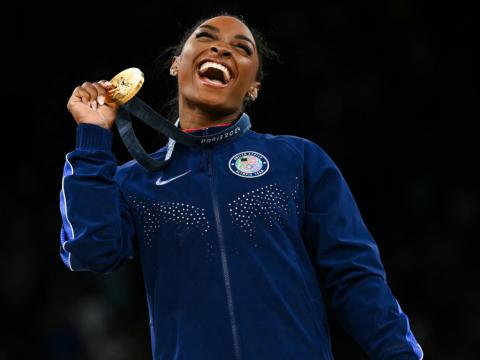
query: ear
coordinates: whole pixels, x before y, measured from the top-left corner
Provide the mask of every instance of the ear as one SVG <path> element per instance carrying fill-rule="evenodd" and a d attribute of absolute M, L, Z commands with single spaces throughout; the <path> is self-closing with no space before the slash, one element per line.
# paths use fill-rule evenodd
<path fill-rule="evenodd" d="M 253 101 L 258 97 L 258 93 L 261 87 L 261 83 L 256 81 L 251 87 L 247 94 L 250 100 Z"/>
<path fill-rule="evenodd" d="M 170 73 L 172 76 L 176 76 L 178 73 L 178 63 L 179 61 L 177 56 L 174 56 L 172 59 L 172 63 L 170 67 Z"/>

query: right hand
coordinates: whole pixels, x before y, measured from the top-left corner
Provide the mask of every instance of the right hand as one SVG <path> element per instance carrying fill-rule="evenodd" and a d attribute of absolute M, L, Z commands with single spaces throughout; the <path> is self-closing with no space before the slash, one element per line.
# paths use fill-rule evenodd
<path fill-rule="evenodd" d="M 109 99 L 108 90 L 113 89 L 113 85 L 109 82 L 105 80 L 100 80 L 102 81 L 92 83 L 86 82 L 75 88 L 67 104 L 67 108 L 77 123 L 78 124 L 84 123 L 97 125 L 107 129 L 111 129 L 115 120 L 118 108 L 118 106 L 105 103 L 105 99 Z"/>

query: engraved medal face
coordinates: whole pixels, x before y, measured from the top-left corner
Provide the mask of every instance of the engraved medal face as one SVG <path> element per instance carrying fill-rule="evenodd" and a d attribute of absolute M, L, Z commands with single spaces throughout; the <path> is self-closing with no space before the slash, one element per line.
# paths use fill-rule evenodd
<path fill-rule="evenodd" d="M 136 95 L 142 86 L 144 82 L 144 75 L 140 69 L 136 68 L 129 68 L 124 70 L 112 78 L 111 82 L 114 88 L 109 91 L 110 98 L 110 102 L 118 106 L 124 104 Z"/>

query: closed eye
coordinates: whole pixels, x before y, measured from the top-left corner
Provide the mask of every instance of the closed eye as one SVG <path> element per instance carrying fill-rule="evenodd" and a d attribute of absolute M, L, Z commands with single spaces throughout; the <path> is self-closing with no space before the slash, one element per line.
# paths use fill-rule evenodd
<path fill-rule="evenodd" d="M 206 37 L 213 39 L 214 38 L 213 35 L 207 32 L 200 32 L 196 34 L 196 38 L 205 37 Z"/>
<path fill-rule="evenodd" d="M 237 44 L 238 47 L 242 49 L 249 55 L 253 54 L 252 53 L 252 51 L 250 47 L 246 45 L 239 44 L 238 46 Z"/>
<path fill-rule="evenodd" d="M 197 33 L 195 35 L 197 39 L 199 38 L 206 37 L 211 39 L 215 39 L 215 36 L 208 32 L 204 31 L 201 31 Z M 243 50 L 248 54 L 246 55 L 251 55 L 253 51 L 252 50 L 248 45 L 240 44 L 236 45 Z"/>

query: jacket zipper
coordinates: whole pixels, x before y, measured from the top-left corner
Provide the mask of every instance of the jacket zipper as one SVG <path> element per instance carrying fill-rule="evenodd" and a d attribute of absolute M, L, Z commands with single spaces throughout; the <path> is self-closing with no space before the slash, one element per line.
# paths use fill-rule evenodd
<path fill-rule="evenodd" d="M 241 358 L 240 346 L 238 334 L 238 328 L 236 323 L 230 278 L 225 244 L 221 222 L 217 194 L 215 190 L 215 187 L 213 175 L 213 168 L 212 153 L 210 149 L 206 150 L 208 157 L 208 170 L 211 194 L 216 226 L 219 245 L 225 286 L 232 333 L 234 346 L 235 358 L 236 360 L 240 360 Z"/>

